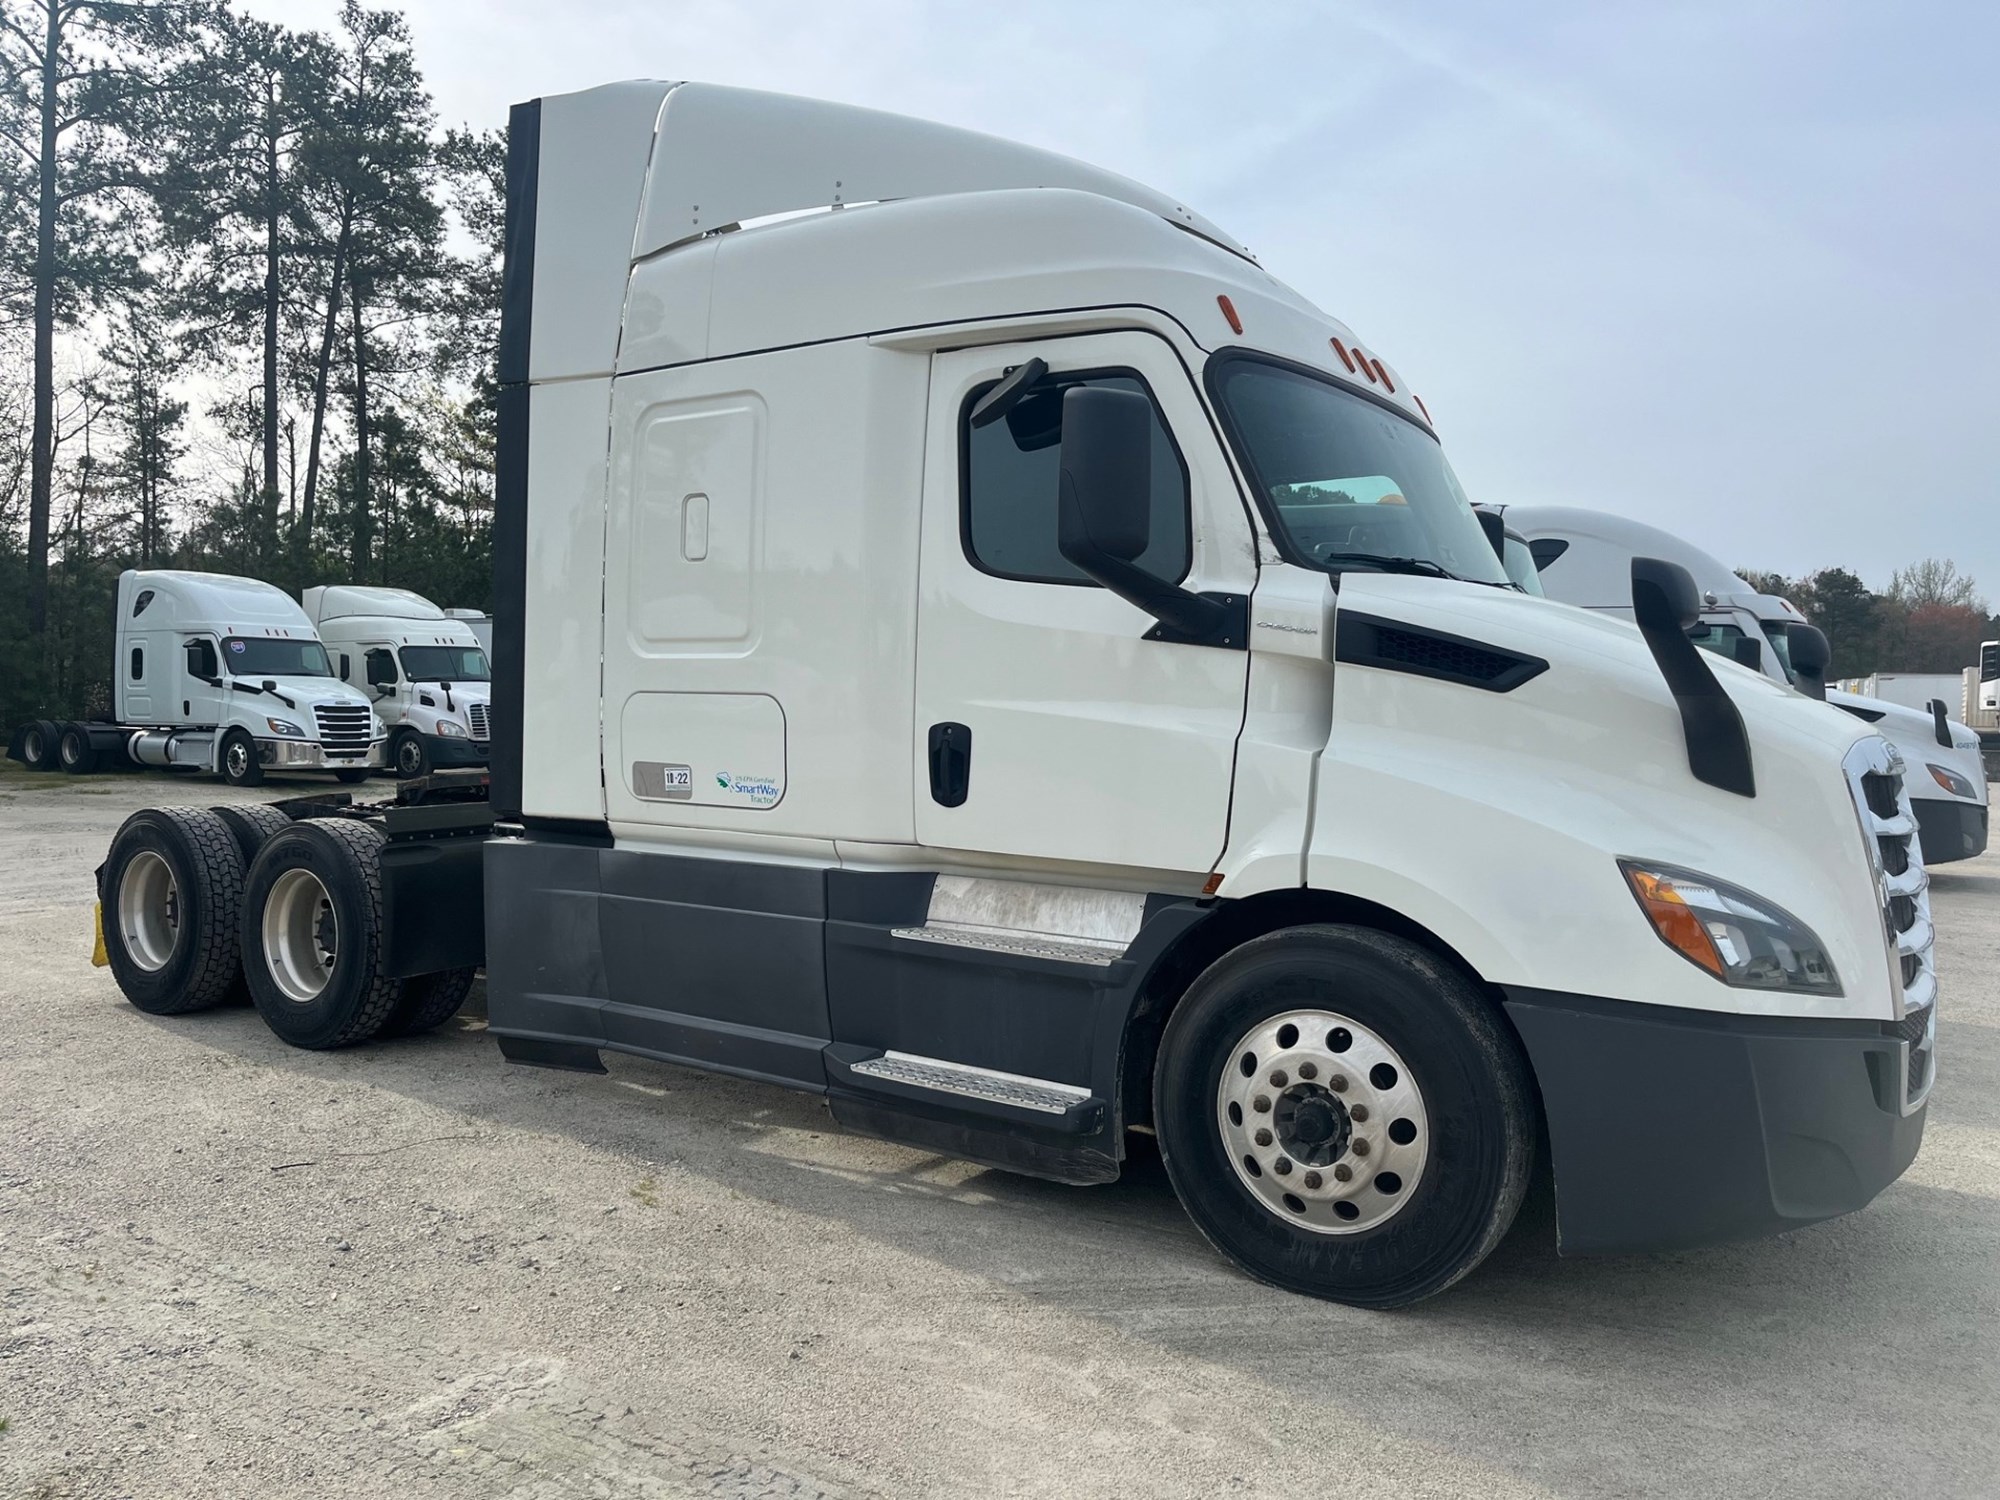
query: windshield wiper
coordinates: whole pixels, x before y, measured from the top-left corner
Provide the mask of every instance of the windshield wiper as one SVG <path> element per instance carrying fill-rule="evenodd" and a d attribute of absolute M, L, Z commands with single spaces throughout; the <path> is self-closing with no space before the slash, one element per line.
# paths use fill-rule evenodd
<path fill-rule="evenodd" d="M 1372 566 L 1384 572 L 1430 576 L 1462 581 L 1459 577 L 1432 560 L 1408 556 L 1396 556 L 1359 552 L 1324 552 L 1318 555 L 1318 561 L 1324 564 L 1354 563 Z"/>

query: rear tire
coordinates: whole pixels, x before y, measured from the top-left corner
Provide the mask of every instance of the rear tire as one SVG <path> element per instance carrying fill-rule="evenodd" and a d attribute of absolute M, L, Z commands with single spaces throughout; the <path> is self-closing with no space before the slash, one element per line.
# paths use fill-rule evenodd
<path fill-rule="evenodd" d="M 58 737 L 58 757 L 61 768 L 65 773 L 76 775 L 92 774 L 97 768 L 97 754 L 87 729 L 82 725 L 67 723 L 60 727 Z"/>
<path fill-rule="evenodd" d="M 395 1010 L 404 986 L 379 972 L 383 914 L 379 856 L 386 837 L 377 827 L 355 821 L 327 818 L 296 822 L 266 841 L 247 877 L 240 927 L 245 973 L 254 1003 L 272 1030 L 289 1045 L 316 1050 L 352 1045 L 374 1038 Z"/>
<path fill-rule="evenodd" d="M 59 765 L 58 728 L 52 721 L 38 720 L 31 723 L 23 734 L 22 761 L 29 769 L 37 771 L 52 771 Z"/>
<path fill-rule="evenodd" d="M 100 877 L 105 947 L 115 982 L 133 1005 L 152 1015 L 175 1015 L 211 1007 L 227 997 L 239 974 L 238 920 L 244 880 L 241 852 L 228 827 L 213 813 L 195 808 L 144 809 L 128 818 L 115 837 Z"/>
<path fill-rule="evenodd" d="M 223 738 L 218 764 L 224 780 L 231 785 L 249 787 L 261 785 L 264 779 L 264 770 L 259 760 L 256 743 L 248 731 L 238 728 L 229 731 Z"/>
<path fill-rule="evenodd" d="M 246 872 L 254 862 L 264 843 L 278 833 L 291 826 L 293 820 L 278 808 L 267 804 L 238 804 L 217 806 L 211 809 L 229 828 L 239 847 Z"/>
<path fill-rule="evenodd" d="M 434 1029 L 455 1015 L 465 1003 L 476 977 L 476 968 L 468 967 L 411 977 L 403 981 L 402 997 L 380 1033 L 384 1037 L 417 1035 Z"/>
<path fill-rule="evenodd" d="M 1520 1207 L 1533 1164 L 1535 1124 L 1529 1069 L 1517 1038 L 1472 981 L 1424 947 L 1368 928 L 1325 925 L 1287 929 L 1258 938 L 1222 958 L 1199 977 L 1169 1018 L 1156 1065 L 1154 1117 L 1162 1156 L 1181 1202 L 1212 1245 L 1251 1276 L 1288 1290 L 1371 1309 L 1399 1307 L 1443 1291 L 1472 1270 L 1500 1243 Z"/>

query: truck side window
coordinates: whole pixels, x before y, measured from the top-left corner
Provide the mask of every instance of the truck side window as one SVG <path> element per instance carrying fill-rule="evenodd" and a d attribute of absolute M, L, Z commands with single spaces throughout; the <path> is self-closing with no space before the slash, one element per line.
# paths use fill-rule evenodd
<path fill-rule="evenodd" d="M 372 648 L 365 653 L 365 663 L 367 679 L 370 686 L 392 686 L 398 681 L 398 673 L 393 652 L 383 648 Z"/>
<path fill-rule="evenodd" d="M 1126 369 L 1051 373 L 1001 419 L 977 430 L 968 423 L 971 408 L 994 381 L 971 390 L 960 412 L 961 526 L 965 554 L 980 570 L 1006 578 L 1037 582 L 1091 584 L 1091 580 L 1059 553 L 1057 527 L 1062 395 L 1071 386 L 1092 386 L 1152 395 L 1137 373 Z M 1188 472 L 1155 401 L 1151 468 L 1152 516 L 1150 543 L 1137 565 L 1157 577 L 1178 583 L 1188 572 L 1191 552 Z"/>
<path fill-rule="evenodd" d="M 144 682 L 144 647 L 135 645 L 131 650 L 130 657 L 130 680 L 134 682 Z"/>

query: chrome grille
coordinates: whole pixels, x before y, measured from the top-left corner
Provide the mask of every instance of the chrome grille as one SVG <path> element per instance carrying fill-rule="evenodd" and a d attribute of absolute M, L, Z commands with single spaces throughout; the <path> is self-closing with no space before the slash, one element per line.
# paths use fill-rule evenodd
<path fill-rule="evenodd" d="M 1874 859 L 1885 939 L 1892 958 L 1892 972 L 1900 988 L 1902 1019 L 1892 1027 L 1892 1035 L 1907 1048 L 1904 1109 L 1913 1111 L 1927 1096 L 1933 1080 L 1937 987 L 1933 955 L 1934 939 L 1928 885 L 1915 818 L 1904 783 L 1902 757 L 1885 739 L 1872 738 L 1859 742 L 1847 756 L 1846 767 L 1857 809 Z"/>
<path fill-rule="evenodd" d="M 482 702 L 474 702 L 468 705 L 468 714 L 471 736 L 474 740 L 485 741 L 489 739 L 489 706 Z"/>
<path fill-rule="evenodd" d="M 322 704 L 315 707 L 315 718 L 322 747 L 328 751 L 366 750 L 371 741 L 373 714 L 367 705 L 342 704 L 330 705 Z"/>

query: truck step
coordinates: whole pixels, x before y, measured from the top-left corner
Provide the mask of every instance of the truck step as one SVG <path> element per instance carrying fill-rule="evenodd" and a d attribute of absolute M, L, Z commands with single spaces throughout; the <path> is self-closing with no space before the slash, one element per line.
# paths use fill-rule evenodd
<path fill-rule="evenodd" d="M 890 935 L 899 940 L 936 943 L 992 953 L 1108 967 L 1124 956 L 1126 943 L 992 928 L 933 924 L 924 926 L 893 928 Z"/>
<path fill-rule="evenodd" d="M 1060 1116 L 1089 1101 L 1092 1095 L 1084 1088 L 985 1069 L 951 1061 L 889 1051 L 878 1057 L 852 1064 L 849 1071 L 864 1078 L 878 1079 L 911 1087 Z"/>

